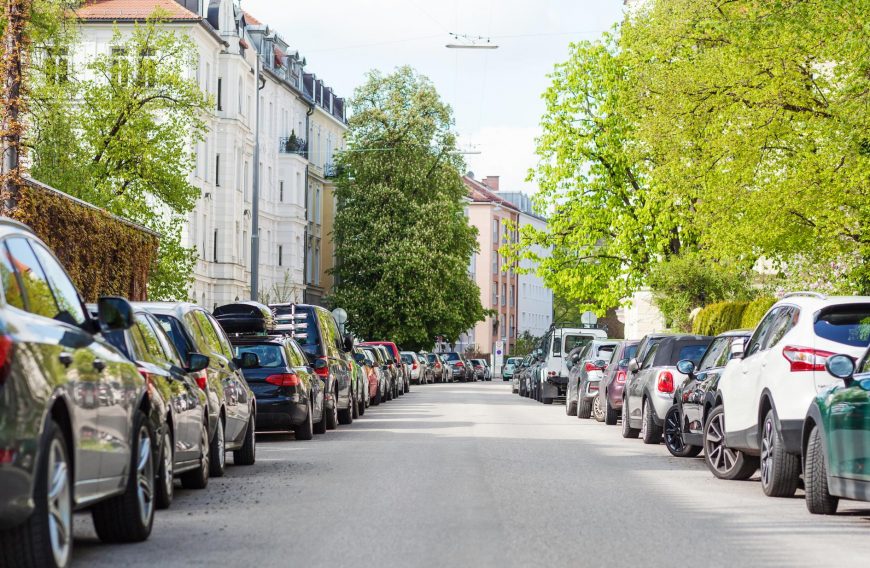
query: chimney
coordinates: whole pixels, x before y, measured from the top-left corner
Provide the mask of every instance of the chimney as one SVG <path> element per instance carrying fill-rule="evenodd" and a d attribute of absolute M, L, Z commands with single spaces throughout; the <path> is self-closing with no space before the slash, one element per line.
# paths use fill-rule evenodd
<path fill-rule="evenodd" d="M 495 191 L 499 191 L 499 176 L 488 176 L 483 179 L 483 184 L 487 186 L 490 190 Z"/>

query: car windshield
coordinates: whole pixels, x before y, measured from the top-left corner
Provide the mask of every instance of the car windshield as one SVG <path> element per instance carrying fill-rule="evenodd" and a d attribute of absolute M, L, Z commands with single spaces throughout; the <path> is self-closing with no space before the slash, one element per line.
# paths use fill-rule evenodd
<path fill-rule="evenodd" d="M 866 347 L 870 342 L 870 304 L 850 304 L 852 305 L 835 306 L 822 311 L 814 324 L 814 330 L 816 335 L 824 339 L 855 347 Z"/>
<path fill-rule="evenodd" d="M 697 366 L 701 358 L 707 350 L 708 344 L 697 344 L 693 345 L 684 345 L 678 350 L 676 358 L 672 357 L 672 364 L 676 364 L 678 361 L 687 359 L 692 361 Z"/>
<path fill-rule="evenodd" d="M 263 368 L 276 368 L 286 366 L 281 346 L 274 344 L 263 344 L 259 345 L 239 345 L 235 346 L 235 352 L 237 357 L 241 357 L 245 353 L 253 353 L 257 355 L 259 359 L 259 366 Z"/>

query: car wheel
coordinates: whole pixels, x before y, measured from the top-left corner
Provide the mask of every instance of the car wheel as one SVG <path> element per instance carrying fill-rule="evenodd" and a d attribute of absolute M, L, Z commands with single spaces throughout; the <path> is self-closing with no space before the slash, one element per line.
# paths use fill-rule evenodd
<path fill-rule="evenodd" d="M 571 416 L 577 416 L 577 401 L 567 401 L 566 404 L 566 415 Z"/>
<path fill-rule="evenodd" d="M 356 417 L 364 416 L 366 408 L 366 404 L 365 400 L 361 400 L 358 404 L 357 414 Z"/>
<path fill-rule="evenodd" d="M 35 472 L 33 491 L 34 510 L 27 521 L 11 529 L 0 531 L 0 549 L 3 553 L 2 561 L 4 565 L 28 568 L 66 568 L 70 565 L 73 541 L 73 493 L 71 475 L 73 470 L 66 441 L 58 424 L 52 420 L 46 424 Z"/>
<path fill-rule="evenodd" d="M 806 506 L 810 513 L 817 514 L 832 515 L 836 513 L 838 506 L 839 498 L 829 493 L 826 464 L 821 435 L 818 426 L 814 426 L 810 434 L 807 447 L 804 476 L 806 499 Z"/>
<path fill-rule="evenodd" d="M 201 446 L 200 467 L 194 470 L 186 472 L 180 476 L 182 486 L 187 489 L 203 489 L 207 487 L 210 471 L 210 445 L 208 437 L 208 425 L 207 418 L 203 420 L 201 427 Z"/>
<path fill-rule="evenodd" d="M 359 418 L 360 414 L 360 407 L 361 403 L 364 407 L 364 401 L 352 399 L 351 403 L 352 409 L 352 418 L 355 419 Z"/>
<path fill-rule="evenodd" d="M 601 398 L 597 395 L 593 398 L 593 402 L 592 415 L 596 421 L 600 422 L 604 422 L 604 411 L 600 399 Z"/>
<path fill-rule="evenodd" d="M 353 398 L 352 393 L 349 393 L 349 397 L 348 404 L 347 408 L 341 409 L 338 412 L 338 423 L 342 425 L 348 425 L 352 424 L 353 420 L 353 409 L 355 405 Z"/>
<path fill-rule="evenodd" d="M 731 480 L 745 480 L 750 478 L 759 467 L 758 459 L 747 455 L 740 451 L 728 448 L 725 444 L 724 409 L 720 404 L 711 411 L 707 419 L 704 430 L 703 450 L 705 455 L 705 462 L 713 475 L 720 479 Z"/>
<path fill-rule="evenodd" d="M 774 411 L 770 410 L 764 420 L 762 434 L 760 463 L 762 488 L 765 494 L 772 497 L 790 497 L 794 495 L 797 489 L 800 473 L 800 457 L 787 453 L 780 432 L 777 427 Z"/>
<path fill-rule="evenodd" d="M 161 458 L 157 476 L 156 489 L 156 505 L 158 509 L 165 509 L 169 508 L 172 502 L 174 491 L 174 479 L 173 475 L 174 467 L 174 449 L 172 437 L 168 431 L 163 436 L 161 447 Z"/>
<path fill-rule="evenodd" d="M 209 472 L 211 477 L 222 477 L 225 472 L 226 459 L 225 442 L 225 425 L 223 415 L 218 422 L 215 433 L 212 437 L 209 454 L 210 456 Z"/>
<path fill-rule="evenodd" d="M 310 403 L 308 407 L 307 417 L 303 424 L 297 425 L 294 429 L 294 436 L 296 440 L 303 441 L 312 440 L 314 432 L 313 415 L 313 409 Z"/>
<path fill-rule="evenodd" d="M 606 425 L 616 425 L 618 420 L 619 416 L 618 412 L 613 408 L 608 397 L 605 395 L 606 400 L 605 404 L 604 421 Z"/>
<path fill-rule="evenodd" d="M 630 426 L 629 412 L 627 404 L 627 401 L 624 397 L 622 407 L 622 438 L 637 438 L 640 432 L 641 431 Z"/>
<path fill-rule="evenodd" d="M 252 412 L 249 418 L 246 429 L 245 436 L 242 447 L 233 452 L 234 465 L 253 465 L 256 460 L 255 418 Z"/>
<path fill-rule="evenodd" d="M 328 408 L 325 402 L 324 404 L 326 408 L 325 424 L 327 430 L 335 430 L 338 425 L 338 408 L 337 410 L 338 399 L 337 392 L 334 396 L 332 408 Z"/>
<path fill-rule="evenodd" d="M 326 430 L 326 420 L 327 410 L 325 401 L 322 406 L 322 410 L 321 417 L 319 421 L 315 423 L 313 428 L 315 434 L 325 434 Z"/>
<path fill-rule="evenodd" d="M 684 443 L 683 438 L 682 426 L 680 420 L 679 409 L 675 404 L 669 410 L 665 418 L 663 437 L 666 447 L 671 454 L 676 457 L 694 457 L 698 455 L 702 448 L 698 446 L 688 445 Z"/>
<path fill-rule="evenodd" d="M 590 418 L 592 410 L 592 401 L 585 399 L 581 399 L 578 404 L 578 408 L 577 415 L 579 419 L 586 419 Z"/>
<path fill-rule="evenodd" d="M 133 423 L 133 439 L 130 447 L 131 459 L 125 493 L 99 503 L 92 508 L 92 518 L 97 535 L 103 542 L 133 542 L 144 541 L 150 535 L 153 523 L 155 507 L 154 499 L 155 489 L 154 460 L 152 436 L 146 424 L 146 417 L 142 411 L 135 411 Z"/>
<path fill-rule="evenodd" d="M 404 393 L 406 394 L 410 392 L 410 385 L 409 383 L 405 383 L 404 389 Z"/>
<path fill-rule="evenodd" d="M 375 395 L 371 400 L 371 404 L 374 406 L 380 405 L 381 401 L 381 394 L 380 385 Z"/>
<path fill-rule="evenodd" d="M 662 437 L 662 427 L 656 424 L 652 404 L 645 399 L 642 404 L 642 416 L 643 414 L 642 426 L 640 434 L 642 439 L 645 444 L 660 444 Z"/>

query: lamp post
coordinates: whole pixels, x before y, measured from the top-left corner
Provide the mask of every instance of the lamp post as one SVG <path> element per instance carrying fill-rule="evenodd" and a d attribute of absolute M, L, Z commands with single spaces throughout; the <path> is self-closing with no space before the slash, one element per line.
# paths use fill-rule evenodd
<path fill-rule="evenodd" d="M 251 301 L 258 301 L 259 259 L 259 220 L 260 170 L 259 158 L 260 150 L 260 92 L 266 84 L 261 85 L 260 69 L 261 63 L 261 48 L 267 40 L 274 38 L 274 34 L 267 35 L 263 34 L 259 44 L 255 44 L 255 52 L 256 56 L 255 69 L 255 126 L 253 159 L 254 163 L 252 197 L 252 226 L 251 249 Z"/>

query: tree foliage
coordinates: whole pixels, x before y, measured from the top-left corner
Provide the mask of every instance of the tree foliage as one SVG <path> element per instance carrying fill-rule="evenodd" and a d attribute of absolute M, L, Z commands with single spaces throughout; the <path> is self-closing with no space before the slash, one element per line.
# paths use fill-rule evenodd
<path fill-rule="evenodd" d="M 74 33 L 55 33 L 44 49 L 35 55 L 31 109 L 33 130 L 30 141 L 34 155 L 32 175 L 39 180 L 111 212 L 147 226 L 161 234 L 160 254 L 151 274 L 149 293 L 153 299 L 186 299 L 196 251 L 182 246 L 180 230 L 200 193 L 189 179 L 195 159 L 190 146 L 202 139 L 207 126 L 204 120 L 211 102 L 187 72 L 197 64 L 192 40 L 166 27 L 157 14 L 125 36 L 116 29 L 109 51 L 89 59 L 81 71 L 70 69 L 70 58 L 77 45 Z"/>
<path fill-rule="evenodd" d="M 348 149 L 338 156 L 337 207 L 334 230 L 335 254 L 340 260 L 334 271 L 337 283 L 329 304 L 345 308 L 349 315 L 348 325 L 358 336 L 370 339 L 390 338 L 410 349 L 429 348 L 437 334 L 453 340 L 484 317 L 478 287 L 468 276 L 469 259 L 477 247 L 476 233 L 464 216 L 465 189 L 459 176 L 463 163 L 457 154 L 451 109 L 440 98 L 431 82 L 405 66 L 388 75 L 372 70 L 364 84 L 357 89 L 351 103 L 353 110 L 347 137 Z"/>

